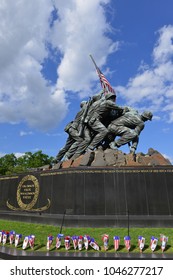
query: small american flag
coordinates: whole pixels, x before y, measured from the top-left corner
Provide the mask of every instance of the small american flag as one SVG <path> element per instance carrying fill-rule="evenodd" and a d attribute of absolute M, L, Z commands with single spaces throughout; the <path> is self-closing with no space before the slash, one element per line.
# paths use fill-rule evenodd
<path fill-rule="evenodd" d="M 142 236 L 138 236 L 138 245 L 141 253 L 144 248 L 145 242 L 145 238 Z"/>
<path fill-rule="evenodd" d="M 131 247 L 131 243 L 130 240 L 131 240 L 130 236 L 125 236 L 124 239 L 124 243 L 127 250 L 129 251 Z"/>
<path fill-rule="evenodd" d="M 150 242 L 150 247 L 153 252 L 154 252 L 155 248 L 156 249 L 158 241 L 158 238 L 156 238 L 153 236 L 152 235 Z"/>
<path fill-rule="evenodd" d="M 114 238 L 114 248 L 116 252 L 119 248 L 120 241 L 120 237 L 118 236 L 114 236 L 113 240 Z"/>
<path fill-rule="evenodd" d="M 162 253 L 165 249 L 168 241 L 168 237 L 162 234 L 160 236 L 161 245 Z"/>

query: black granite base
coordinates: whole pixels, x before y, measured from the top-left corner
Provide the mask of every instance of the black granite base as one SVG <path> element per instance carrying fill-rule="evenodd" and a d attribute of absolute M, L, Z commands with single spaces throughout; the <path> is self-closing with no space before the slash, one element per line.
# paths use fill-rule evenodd
<path fill-rule="evenodd" d="M 165 216 L 157 215 L 148 216 L 136 215 L 129 215 L 129 217 L 126 215 L 105 216 L 101 216 L 97 215 L 98 216 L 89 215 L 91 216 L 77 215 L 68 215 L 44 214 L 42 213 L 41 215 L 37 214 L 22 213 L 0 212 L 0 219 L 18 221 L 39 224 L 43 224 L 52 225 L 60 227 L 63 222 L 63 226 L 68 227 L 112 227 L 116 228 L 121 227 L 129 228 L 127 227 L 154 227 L 158 228 L 160 227 L 173 228 L 173 216 L 169 216 L 163 215 Z"/>
<path fill-rule="evenodd" d="M 135 227 L 173 227 L 173 166 L 165 166 L 163 167 L 116 167 L 98 168 L 90 167 L 53 170 L 17 175 L 7 177 L 0 177 L 0 218 L 5 219 L 37 223 L 50 224 L 60 226 L 64 218 L 64 226 L 77 227 L 127 227 L 129 225 Z"/>

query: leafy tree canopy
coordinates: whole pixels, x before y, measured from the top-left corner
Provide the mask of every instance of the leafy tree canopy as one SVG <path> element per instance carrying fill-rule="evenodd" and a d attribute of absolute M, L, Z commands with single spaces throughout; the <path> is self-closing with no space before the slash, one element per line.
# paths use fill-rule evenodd
<path fill-rule="evenodd" d="M 14 153 L 10 154 L 6 154 L 6 155 L 0 158 L 0 175 L 8 175 L 16 173 L 20 173 L 25 172 L 32 168 L 37 168 L 42 166 L 47 165 L 51 163 L 53 159 L 53 157 L 50 157 L 42 152 L 40 149 L 39 151 L 38 151 L 34 153 L 30 152 L 26 152 L 23 156 L 17 158 Z"/>

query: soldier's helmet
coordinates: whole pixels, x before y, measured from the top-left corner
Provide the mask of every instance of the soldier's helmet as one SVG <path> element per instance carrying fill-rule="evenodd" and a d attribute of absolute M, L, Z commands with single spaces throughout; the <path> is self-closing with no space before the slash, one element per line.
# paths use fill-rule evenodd
<path fill-rule="evenodd" d="M 112 98 L 116 98 L 116 94 L 111 92 L 110 92 L 106 94 L 105 95 L 106 100 Z"/>
<path fill-rule="evenodd" d="M 84 100 L 82 102 L 81 100 L 80 106 L 81 108 L 88 102 Z"/>
<path fill-rule="evenodd" d="M 153 116 L 153 114 L 149 111 L 145 111 L 140 115 L 146 119 L 151 121 Z"/>

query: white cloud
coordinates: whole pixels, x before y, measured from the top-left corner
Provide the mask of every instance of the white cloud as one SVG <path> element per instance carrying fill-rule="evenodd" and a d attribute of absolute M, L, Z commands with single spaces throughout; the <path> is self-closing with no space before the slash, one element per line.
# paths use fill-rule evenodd
<path fill-rule="evenodd" d="M 5 153 L 1 152 L 0 153 L 0 158 L 5 156 Z"/>
<path fill-rule="evenodd" d="M 23 136 L 32 135 L 34 133 L 31 131 L 20 131 L 20 136 L 22 137 Z"/>
<path fill-rule="evenodd" d="M 45 131 L 59 124 L 66 115 L 68 111 L 68 91 L 72 91 L 83 97 L 91 94 L 96 81 L 98 81 L 93 65 L 89 57 L 90 52 L 92 54 L 101 68 L 106 62 L 107 56 L 116 51 L 119 47 L 119 43 L 111 40 L 109 34 L 112 30 L 110 25 L 106 19 L 105 10 L 105 5 L 109 4 L 110 0 L 49 0 L 45 1 L 39 0 L 22 1 L 18 0 L 0 0 L 0 62 L 0 122 L 4 122 L 14 123 L 25 122 L 31 127 Z M 161 28 L 158 32 L 158 39 L 153 50 L 153 66 L 145 65 L 142 61 L 136 77 L 130 78 L 126 87 L 120 86 L 116 87 L 116 91 L 121 93 L 129 106 L 133 106 L 139 109 L 145 109 L 144 106 L 160 116 L 160 112 L 164 112 L 165 118 L 169 122 L 173 122 L 173 78 L 173 26 L 169 25 Z M 42 73 L 44 63 L 46 58 L 53 57 L 48 48 L 48 43 L 58 52 L 55 52 L 60 58 L 57 68 L 57 81 L 53 87 L 45 78 Z M 53 18 L 52 12 L 57 10 L 57 19 Z"/>
<path fill-rule="evenodd" d="M 136 76 L 129 79 L 128 84 L 124 87 L 120 86 L 116 87 L 117 91 L 120 92 L 130 106 L 134 106 L 140 109 L 147 109 L 152 111 L 158 115 L 161 115 L 164 111 L 164 119 L 169 122 L 173 122 L 173 83 L 173 26 L 169 25 L 161 28 L 158 33 L 159 37 L 153 50 L 153 66 L 146 65 L 143 68 L 143 61 L 141 62 L 141 66 L 139 67 L 139 71 Z"/>
<path fill-rule="evenodd" d="M 46 130 L 57 122 L 63 118 L 67 110 L 64 94 L 62 96 L 60 102 L 54 98 L 53 89 L 49 86 L 47 81 L 43 77 L 41 73 L 42 68 L 41 64 L 48 55 L 48 51 L 46 48 L 46 43 L 47 37 L 50 32 L 49 21 L 51 12 L 53 9 L 52 2 L 49 0 L 43 3 L 41 0 L 21 1 L 18 0 L 14 1 L 9 0 L 0 2 L 0 42 L 1 40 L 0 49 L 0 73 L 1 77 L 0 84 L 0 122 L 6 122 L 15 123 L 23 121 L 28 123 L 31 127 L 35 127 L 39 129 Z"/>
<path fill-rule="evenodd" d="M 25 153 L 15 152 L 14 155 L 18 158 L 23 156 L 24 154 Z M 0 158 L 6 156 L 8 154 L 0 152 Z"/>
<path fill-rule="evenodd" d="M 162 155 L 171 162 L 172 165 L 173 163 L 173 158 L 165 154 Z"/>
<path fill-rule="evenodd" d="M 24 153 L 16 152 L 13 154 L 17 157 L 16 158 L 22 157 L 26 154 Z"/>
<path fill-rule="evenodd" d="M 110 25 L 106 22 L 105 11 L 101 3 L 105 4 L 110 1 L 91 0 L 85 1 L 73 0 L 69 0 L 67 5 L 59 5 L 59 1 L 55 1 L 58 12 L 58 18 L 54 25 L 53 30 L 52 42 L 54 47 L 58 48 L 63 56 L 60 64 L 57 70 L 58 74 L 57 87 L 64 88 L 68 90 L 72 90 L 75 92 L 81 92 L 81 95 L 87 95 L 91 92 L 91 88 L 94 80 L 98 80 L 93 66 L 88 54 L 93 54 L 97 62 L 100 66 L 104 64 L 108 55 L 113 52 L 118 48 L 118 42 L 114 42 L 106 35 L 106 32 L 111 32 Z"/>
<path fill-rule="evenodd" d="M 47 133 L 45 134 L 49 137 L 54 137 L 61 136 L 65 133 Z"/>
<path fill-rule="evenodd" d="M 152 119 L 155 120 L 160 121 L 161 119 L 161 117 L 156 115 L 154 115 Z"/>
<path fill-rule="evenodd" d="M 106 61 L 107 56 L 118 48 L 118 43 L 111 40 L 107 34 L 112 31 L 106 19 L 105 12 L 103 5 L 109 3 L 109 0 L 70 0 L 66 1 L 62 0 L 46 0 L 48 1 L 36 0 L 24 1 L 16 0 L 0 1 L 0 62 L 0 122 L 8 122 L 13 123 L 26 122 L 29 126 L 45 131 L 52 127 L 55 127 L 65 116 L 68 110 L 67 95 L 68 91 L 73 91 L 82 95 L 86 95 L 90 93 L 93 82 L 97 80 L 93 65 L 88 56 L 91 52 L 95 57 L 101 67 Z M 56 85 L 52 86 L 44 77 L 42 73 L 44 60 L 52 56 L 47 45 L 50 44 L 57 50 L 57 54 L 61 56 L 60 62 L 57 66 L 57 72 L 58 76 Z M 58 18 L 54 21 L 52 14 L 57 9 Z"/>
<path fill-rule="evenodd" d="M 161 63 L 167 62 L 173 55 L 173 41 L 172 43 L 173 35 L 173 26 L 170 25 L 162 27 L 159 31 L 159 35 L 160 35 L 155 47 L 153 53 L 154 60 L 155 62 L 160 64 Z"/>

